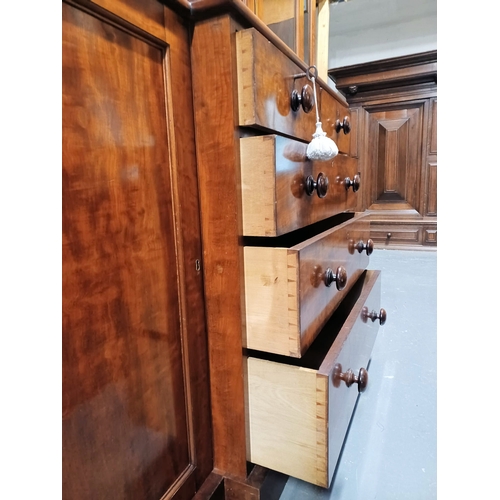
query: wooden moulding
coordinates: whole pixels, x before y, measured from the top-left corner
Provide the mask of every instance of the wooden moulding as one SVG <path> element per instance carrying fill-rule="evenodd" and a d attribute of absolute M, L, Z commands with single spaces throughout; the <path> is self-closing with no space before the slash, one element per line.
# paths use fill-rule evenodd
<path fill-rule="evenodd" d="M 246 313 L 245 328 L 243 332 L 243 347 L 297 357 L 301 356 L 314 339 L 329 317 L 366 267 L 370 258 L 365 253 L 349 252 L 349 240 L 366 242 L 369 237 L 369 220 L 362 215 L 357 215 L 352 219 L 288 248 L 278 247 L 244 246 L 245 268 L 245 289 Z M 331 268 L 335 272 L 340 265 L 347 271 L 347 285 L 340 292 L 333 283 L 329 288 L 322 281 L 327 268 Z"/>
<path fill-rule="evenodd" d="M 332 69 L 327 72 L 335 83 L 338 90 L 347 95 L 349 100 L 353 95 L 366 94 L 375 91 L 386 91 L 391 88 L 415 86 L 430 84 L 437 84 L 437 50 L 391 58 Z"/>
<path fill-rule="evenodd" d="M 245 371 L 247 442 L 248 460 L 280 472 L 323 487 L 329 487 L 358 395 L 358 388 L 354 383 L 350 388 L 344 383 L 334 384 L 335 364 L 340 363 L 343 371 L 350 369 L 357 375 L 359 370 L 367 367 L 380 323 L 362 320 L 362 308 L 366 306 L 370 310 L 380 310 L 380 271 L 366 271 L 342 306 L 339 318 L 333 317 L 303 360 L 292 360 L 283 356 L 277 356 L 270 360 L 254 352 L 246 357 Z"/>

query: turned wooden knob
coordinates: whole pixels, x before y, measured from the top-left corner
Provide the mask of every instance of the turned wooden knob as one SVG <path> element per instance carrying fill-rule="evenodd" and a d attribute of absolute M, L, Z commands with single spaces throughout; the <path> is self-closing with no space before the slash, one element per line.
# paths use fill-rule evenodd
<path fill-rule="evenodd" d="M 365 250 L 368 256 L 372 254 L 374 247 L 374 243 L 372 239 L 368 239 L 366 243 L 362 242 L 364 241 L 359 241 L 356 246 L 356 248 L 360 254 L 361 253 Z"/>
<path fill-rule="evenodd" d="M 312 88 L 307 84 L 302 87 L 300 93 L 294 89 L 291 95 L 291 109 L 296 112 L 299 108 L 300 105 L 302 108 L 305 113 L 309 113 L 313 109 L 314 105 L 314 96 Z"/>
<path fill-rule="evenodd" d="M 349 239 L 349 244 L 348 248 L 350 253 L 353 254 L 357 250 L 360 254 L 364 249 L 369 257 L 373 251 L 374 247 L 374 243 L 372 239 L 368 239 L 366 243 L 365 243 L 361 240 L 356 243 L 352 238 L 350 241 Z"/>
<path fill-rule="evenodd" d="M 370 312 L 369 311 L 367 307 L 366 306 L 362 308 L 361 316 L 363 321 L 366 322 L 369 318 L 373 322 L 379 319 L 380 325 L 386 324 L 385 323 L 387 318 L 387 314 L 385 310 L 386 309 L 381 308 L 379 313 L 378 313 L 374 310 Z"/>
<path fill-rule="evenodd" d="M 336 270 L 335 274 L 331 268 L 327 268 L 324 275 L 324 282 L 327 287 L 330 287 L 333 282 L 335 282 L 337 290 L 341 290 L 344 289 L 347 283 L 347 273 L 344 267 L 340 266 Z"/>
<path fill-rule="evenodd" d="M 342 122 L 338 119 L 336 120 L 335 125 L 335 129 L 337 133 L 342 129 L 344 132 L 344 134 L 348 134 L 351 130 L 351 126 L 349 117 L 345 115 Z"/>
<path fill-rule="evenodd" d="M 318 175 L 316 182 L 311 174 L 306 179 L 305 186 L 305 190 L 307 195 L 311 196 L 316 189 L 317 194 L 319 198 L 324 198 L 327 194 L 329 182 L 327 177 L 321 172 Z"/>
<path fill-rule="evenodd" d="M 388 240 L 389 239 L 392 237 L 392 233 L 390 232 L 388 232 L 386 236 Z"/>
<path fill-rule="evenodd" d="M 355 383 L 358 385 L 358 391 L 362 392 L 366 389 L 368 382 L 368 373 L 365 368 L 360 368 L 358 375 L 357 377 L 351 369 L 349 369 L 344 373 L 342 370 L 342 365 L 338 362 L 334 367 L 333 373 L 332 375 L 334 387 L 339 387 L 343 380 L 348 388 Z"/>
<path fill-rule="evenodd" d="M 347 191 L 351 186 L 354 193 L 355 192 L 359 190 L 360 184 L 361 179 L 359 174 L 356 174 L 353 179 L 352 181 L 349 176 L 344 179 L 344 184 Z"/>

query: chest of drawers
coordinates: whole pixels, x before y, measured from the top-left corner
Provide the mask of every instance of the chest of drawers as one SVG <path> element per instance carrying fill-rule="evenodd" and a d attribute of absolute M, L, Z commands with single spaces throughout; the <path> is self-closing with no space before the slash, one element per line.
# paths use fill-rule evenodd
<path fill-rule="evenodd" d="M 357 154 L 355 112 L 321 80 L 316 81 L 317 104 L 305 63 L 251 13 L 242 0 L 63 0 L 63 289 L 63 498 L 80 499 L 113 498 L 197 500 L 220 499 L 221 483 L 227 500 L 272 500 L 259 486 L 266 475 L 292 475 L 324 487 L 330 484 L 358 394 L 367 387 L 367 367 L 379 325 L 386 319 L 380 303 L 380 272 L 366 270 L 373 250 L 368 218 L 359 210 L 362 179 Z M 306 148 L 316 128 L 316 105 L 327 133 L 337 144 L 340 152 L 332 161 L 314 162 L 306 158 Z"/>
<path fill-rule="evenodd" d="M 309 162 L 304 151 L 315 130 L 315 111 L 307 105 L 311 82 L 305 76 L 306 65 L 281 50 L 255 28 L 246 28 L 235 17 L 225 14 L 195 24 L 192 45 L 193 86 L 203 248 L 203 263 L 209 348 L 215 468 L 232 477 L 246 478 L 248 462 L 298 477 L 325 487 L 329 486 L 360 388 L 366 388 L 366 370 L 382 313 L 380 309 L 380 272 L 366 270 L 373 247 L 367 218 L 356 212 L 361 179 L 356 158 L 351 154 L 350 131 L 352 126 L 348 107 L 319 81 L 318 104 L 326 132 L 338 143 L 340 154 L 329 162 Z M 298 107 L 293 103 L 300 94 Z"/>

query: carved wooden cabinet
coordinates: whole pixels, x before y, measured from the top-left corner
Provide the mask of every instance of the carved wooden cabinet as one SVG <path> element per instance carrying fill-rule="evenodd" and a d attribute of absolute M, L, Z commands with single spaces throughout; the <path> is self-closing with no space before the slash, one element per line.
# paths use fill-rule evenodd
<path fill-rule="evenodd" d="M 232 498 L 260 498 L 247 467 L 262 468 L 301 478 L 324 487 L 329 487 L 358 394 L 366 387 L 368 363 L 378 327 L 386 320 L 380 301 L 380 272 L 366 270 L 373 247 L 368 215 L 355 212 L 364 180 L 359 175 L 358 159 L 351 152 L 352 121 L 348 106 L 323 81 L 318 81 L 318 105 L 325 132 L 337 142 L 340 152 L 331 162 L 312 162 L 304 154 L 315 130 L 315 113 L 310 106 L 294 106 L 294 95 L 306 96 L 306 65 L 265 30 L 257 28 L 228 13 L 195 23 L 192 44 L 194 106 L 202 229 L 204 281 L 209 344 L 215 468 L 229 479 L 226 484 Z"/>
<path fill-rule="evenodd" d="M 352 115 L 356 114 L 358 133 L 357 152 L 363 177 L 363 206 L 371 215 L 371 238 L 384 247 L 433 248 L 437 243 L 437 52 L 424 53 L 330 70 L 338 89 L 344 92 L 350 104 Z"/>

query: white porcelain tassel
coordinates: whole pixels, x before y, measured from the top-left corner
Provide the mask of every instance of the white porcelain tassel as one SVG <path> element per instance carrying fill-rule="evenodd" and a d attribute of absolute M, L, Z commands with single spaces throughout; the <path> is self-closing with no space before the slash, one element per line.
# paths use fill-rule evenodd
<path fill-rule="evenodd" d="M 317 69 L 314 65 L 308 68 L 307 77 L 312 81 L 314 97 L 314 104 L 316 112 L 316 130 L 313 136 L 313 140 L 307 145 L 306 155 L 308 159 L 313 160 L 325 161 L 333 159 L 338 153 L 338 148 L 334 141 L 326 136 L 326 132 L 323 131 L 319 115 L 317 103 L 316 90 L 315 76 L 310 76 L 310 70 L 314 69 L 317 76 Z"/>
<path fill-rule="evenodd" d="M 313 135 L 313 140 L 308 144 L 306 152 L 307 158 L 311 160 L 315 160 L 324 161 L 332 159 L 338 154 L 338 148 L 334 141 L 326 136 L 326 132 L 322 131 L 322 123 L 318 121 L 316 124 L 316 131 Z"/>

